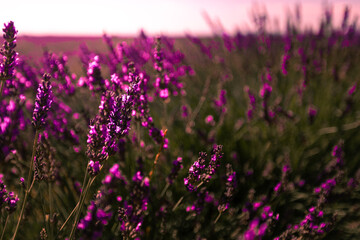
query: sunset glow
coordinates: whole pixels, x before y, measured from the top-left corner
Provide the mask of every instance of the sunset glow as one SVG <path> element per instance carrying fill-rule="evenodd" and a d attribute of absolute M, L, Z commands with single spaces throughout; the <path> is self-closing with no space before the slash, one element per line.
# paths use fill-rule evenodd
<path fill-rule="evenodd" d="M 206 20 L 205 15 L 229 32 L 233 32 L 239 29 L 243 31 L 253 30 L 253 25 L 251 19 L 251 13 L 254 8 L 266 9 L 270 18 L 271 29 L 284 29 L 286 16 L 290 13 L 294 14 L 296 4 L 300 2 L 293 0 L 288 1 L 282 0 L 267 1 L 263 0 L 256 1 L 240 0 L 227 0 L 223 1 L 205 0 L 192 1 L 188 0 L 163 0 L 147 1 L 143 0 L 125 1 L 105 0 L 100 2 L 92 0 L 88 1 L 81 0 L 75 1 L 65 0 L 56 2 L 41 0 L 32 1 L 17 0 L 13 1 L 7 1 L 2 4 L 1 22 L 15 21 L 21 34 L 32 35 L 98 35 L 106 32 L 111 34 L 128 35 L 136 34 L 142 29 L 151 34 L 164 33 L 174 35 L 181 35 L 187 32 L 195 34 L 211 34 L 212 30 Z M 314 27 L 321 17 L 324 7 L 323 1 L 307 1 L 300 1 L 302 12 L 302 26 Z M 335 24 L 339 23 L 346 5 L 351 6 L 351 17 L 360 14 L 360 2 L 353 0 L 342 1 L 327 1 L 333 10 Z M 280 23 L 278 28 L 276 22 Z"/>

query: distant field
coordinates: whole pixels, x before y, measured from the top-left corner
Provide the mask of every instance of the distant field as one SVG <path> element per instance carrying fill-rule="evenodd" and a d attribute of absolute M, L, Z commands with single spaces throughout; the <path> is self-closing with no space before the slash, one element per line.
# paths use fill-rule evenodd
<path fill-rule="evenodd" d="M 48 49 L 47 50 L 61 56 L 63 54 L 68 57 L 69 65 L 72 71 L 76 72 L 80 72 L 80 60 L 78 56 L 80 51 L 81 44 L 86 44 L 91 51 L 102 53 L 106 51 L 107 47 L 103 40 L 101 36 L 85 36 L 80 37 L 72 36 L 20 36 L 18 39 L 18 46 L 17 46 L 19 54 L 27 59 L 38 61 L 42 57 L 44 50 Z M 113 42 L 131 41 L 131 38 L 113 38 Z"/>

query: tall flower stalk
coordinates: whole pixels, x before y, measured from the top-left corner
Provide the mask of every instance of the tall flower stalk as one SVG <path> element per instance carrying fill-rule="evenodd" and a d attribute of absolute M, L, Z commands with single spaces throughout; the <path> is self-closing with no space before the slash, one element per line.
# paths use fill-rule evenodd
<path fill-rule="evenodd" d="M 2 94 L 4 85 L 6 80 L 10 80 L 13 79 L 14 75 L 14 68 L 16 64 L 16 62 L 17 54 L 15 50 L 16 44 L 17 30 L 15 29 L 14 22 L 10 21 L 10 22 L 6 24 L 7 23 L 4 24 L 3 33 L 4 42 L 3 46 L 0 50 L 0 55 L 2 55 L 2 59 L 0 59 L 0 85 L 1 83 L 0 92 L 0 97 Z"/>
<path fill-rule="evenodd" d="M 52 103 L 52 87 L 50 81 L 50 74 L 44 74 L 42 82 L 39 84 L 35 101 L 35 107 L 33 113 L 33 119 L 32 123 L 35 128 L 35 136 L 33 144 L 32 157 L 31 155 L 29 170 L 28 174 L 26 190 L 17 224 L 15 230 L 14 234 L 12 239 L 15 240 L 18 230 L 20 223 L 22 219 L 28 196 L 31 191 L 33 184 L 35 180 L 35 175 L 33 178 L 34 159 L 39 137 L 39 134 L 45 125 L 45 122 L 47 115 Z"/>
<path fill-rule="evenodd" d="M 99 109 L 99 114 L 91 121 L 90 126 L 87 143 L 88 143 L 88 147 L 87 154 L 90 159 L 84 179 L 83 186 L 87 186 L 82 191 L 77 205 L 75 206 L 76 210 L 72 212 L 68 219 L 74 213 L 75 217 L 69 239 L 73 239 L 80 217 L 82 207 L 85 201 L 88 190 L 103 167 L 103 163 L 107 160 L 109 156 L 115 153 L 116 148 L 118 141 L 129 133 L 131 120 L 131 115 L 133 107 L 134 96 L 138 90 L 139 79 L 135 79 L 131 84 L 128 90 L 123 94 L 117 97 L 115 93 L 107 94 L 102 99 Z M 105 112 L 108 112 L 108 119 L 103 117 Z M 89 179 L 86 178 L 90 175 Z"/>

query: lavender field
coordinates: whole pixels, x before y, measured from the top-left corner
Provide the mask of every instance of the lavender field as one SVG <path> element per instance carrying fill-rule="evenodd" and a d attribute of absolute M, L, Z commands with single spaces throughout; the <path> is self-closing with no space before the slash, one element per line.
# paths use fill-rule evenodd
<path fill-rule="evenodd" d="M 104 34 L 102 38 L 48 38 L 19 36 L 21 32 L 12 21 L 4 23 L 0 65 L 1 90 L 0 95 L 0 239 L 194 239 L 200 240 L 211 239 L 360 239 L 360 233 L 360 34 L 356 19 L 349 17 L 350 8 L 345 8 L 341 25 L 335 25 L 331 14 L 326 11 L 316 31 L 300 29 L 298 18 L 288 19 L 287 32 L 280 34 L 267 31 L 267 18 L 263 15 L 254 15 L 255 30 L 251 33 L 217 33 L 210 37 L 199 37 L 192 35 L 176 38 L 165 36 L 148 36 L 145 31 L 134 38 L 119 38 Z"/>

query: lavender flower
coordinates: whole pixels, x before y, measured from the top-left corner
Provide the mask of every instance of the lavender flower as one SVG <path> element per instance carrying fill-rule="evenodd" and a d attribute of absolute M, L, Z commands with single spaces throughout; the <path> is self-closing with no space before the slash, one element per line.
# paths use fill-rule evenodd
<path fill-rule="evenodd" d="M 34 174 L 35 178 L 38 182 L 43 180 L 48 182 L 52 182 L 56 180 L 58 178 L 59 174 L 59 167 L 57 162 L 54 157 L 55 153 L 55 152 L 54 148 L 50 146 L 48 139 L 43 135 L 47 136 L 44 134 L 40 134 L 34 158 Z"/>
<path fill-rule="evenodd" d="M 206 167 L 207 157 L 207 153 L 203 152 L 199 152 L 199 157 L 197 161 L 195 161 L 189 169 L 188 175 L 184 180 L 184 184 L 188 191 L 192 192 L 197 190 L 198 186 L 205 182 L 208 182 L 216 171 L 217 168 L 219 167 L 220 161 L 222 157 L 222 145 L 217 145 L 213 147 L 211 158 L 207 166 Z"/>
<path fill-rule="evenodd" d="M 187 106 L 186 105 L 182 105 L 181 110 L 181 114 L 182 118 L 187 118 L 189 115 L 189 110 Z"/>
<path fill-rule="evenodd" d="M 188 212 L 193 212 L 198 215 L 201 213 L 205 206 L 205 203 L 208 202 L 212 202 L 213 200 L 206 188 L 204 187 L 200 189 L 197 194 L 197 197 L 193 205 L 187 207 L 186 210 Z"/>
<path fill-rule="evenodd" d="M 256 110 L 256 100 L 255 95 L 251 92 L 249 87 L 247 86 L 244 87 L 244 92 L 246 92 L 248 94 L 249 102 L 247 113 L 247 117 L 249 121 L 250 120 L 253 118 L 255 110 Z"/>
<path fill-rule="evenodd" d="M 25 189 L 25 179 L 22 177 L 20 177 L 19 181 L 20 179 L 20 183 L 21 187 Z"/>
<path fill-rule="evenodd" d="M 209 181 L 216 171 L 220 164 L 220 160 L 221 160 L 223 156 L 222 149 L 222 145 L 217 145 L 213 148 L 211 158 L 208 166 L 206 169 L 206 175 L 202 177 L 207 181 Z"/>
<path fill-rule="evenodd" d="M 282 72 L 285 77 L 288 73 L 288 63 L 291 57 L 291 41 L 291 37 L 286 35 L 285 40 L 284 52 L 281 67 Z"/>
<path fill-rule="evenodd" d="M 348 96 L 352 96 L 356 90 L 357 89 L 357 85 L 359 84 L 356 83 L 350 87 L 348 91 Z"/>
<path fill-rule="evenodd" d="M 101 124 L 101 117 L 97 116 L 92 120 L 90 122 L 90 127 L 87 140 L 87 152 L 86 152 L 89 159 L 95 163 L 98 161 L 101 162 L 107 159 L 108 158 L 108 154 L 106 151 L 105 144 L 105 140 L 107 135 L 107 131 L 106 126 L 107 125 Z"/>
<path fill-rule="evenodd" d="M 19 199 L 17 195 L 15 196 L 13 192 L 9 192 L 6 199 L 5 200 L 7 204 L 6 209 L 9 213 L 10 214 L 14 212 L 16 210 L 18 201 L 19 201 Z"/>
<path fill-rule="evenodd" d="M 169 99 L 170 95 L 177 96 L 179 93 L 183 95 L 186 93 L 183 88 L 184 84 L 179 81 L 179 77 L 183 76 L 186 73 L 192 74 L 193 70 L 188 66 L 179 64 L 183 61 L 184 55 L 180 52 L 174 50 L 173 43 L 171 40 L 163 36 L 156 38 L 154 52 L 153 56 L 154 68 L 156 70 L 157 74 L 154 84 L 155 90 L 155 96 L 159 96 L 163 100 Z M 165 43 L 165 47 L 161 48 L 161 43 Z"/>
<path fill-rule="evenodd" d="M 47 240 L 48 238 L 48 236 L 45 228 L 41 228 L 43 229 L 40 231 L 40 240 Z"/>
<path fill-rule="evenodd" d="M 195 161 L 189 169 L 188 175 L 185 179 L 184 177 L 184 185 L 186 186 L 187 190 L 191 192 L 196 190 L 197 188 L 194 184 L 199 181 L 202 173 L 206 166 L 205 165 L 206 160 L 207 156 L 207 153 L 203 152 L 200 152 L 199 154 L 199 158 Z"/>
<path fill-rule="evenodd" d="M 3 204 L 5 204 L 5 208 L 9 213 L 10 214 L 14 212 L 16 210 L 17 204 L 19 200 L 18 196 L 16 195 L 12 192 L 8 192 L 6 188 L 6 186 L 3 182 L 1 178 L 0 179 L 0 211 Z"/>
<path fill-rule="evenodd" d="M 7 193 L 6 186 L 3 182 L 1 178 L 0 179 L 0 209 L 2 205 L 2 204 L 6 202 L 5 201 Z"/>
<path fill-rule="evenodd" d="M 246 231 L 244 233 L 241 239 L 246 239 L 250 240 L 255 239 L 262 239 L 266 234 L 274 223 L 279 220 L 279 214 L 275 215 L 270 206 L 267 205 L 263 207 L 260 217 L 256 217 L 251 220 Z M 261 206 L 262 202 L 261 202 L 254 203 L 254 207 L 253 205 L 255 211 Z"/>
<path fill-rule="evenodd" d="M 183 168 L 182 162 L 182 158 L 180 157 L 177 158 L 177 159 L 173 161 L 173 167 L 171 171 L 171 172 L 167 178 L 167 182 L 170 184 L 172 184 L 174 180 L 177 176 L 179 171 Z"/>
<path fill-rule="evenodd" d="M 113 212 L 114 206 L 118 204 L 121 198 L 121 197 L 117 195 L 122 187 L 127 185 L 127 180 L 122 174 L 119 168 L 119 164 L 114 164 L 110 169 L 108 174 L 107 174 L 102 182 L 102 185 L 96 196 L 95 200 L 91 201 L 88 207 L 86 215 L 79 222 L 77 227 L 80 231 L 81 239 L 98 239 L 102 237 L 103 229 L 109 222 L 113 215 L 114 211 Z"/>
<path fill-rule="evenodd" d="M 123 96 L 116 96 L 114 99 L 114 103 L 113 108 L 110 113 L 109 119 L 109 123 L 107 125 L 107 136 L 105 141 L 105 145 L 109 153 L 114 151 L 117 145 L 117 140 L 127 135 L 128 135 L 130 128 L 132 108 L 133 104 L 131 95 L 125 94 L 121 95 Z"/>
<path fill-rule="evenodd" d="M 213 57 L 213 56 L 211 52 L 212 46 L 206 46 L 199 38 L 192 36 L 188 34 L 186 35 L 187 39 L 188 39 L 193 43 L 199 47 L 202 52 L 203 53 L 210 59 L 214 58 Z"/>
<path fill-rule="evenodd" d="M 285 53 L 283 56 L 281 67 L 283 75 L 285 75 L 285 77 L 288 73 L 287 68 L 288 70 L 288 63 L 290 59 L 291 58 L 289 53 Z"/>
<path fill-rule="evenodd" d="M 229 52 L 231 52 L 234 48 L 235 50 L 235 45 L 234 47 L 231 37 L 225 32 L 222 34 L 222 38 L 224 45 Z"/>
<path fill-rule="evenodd" d="M 314 106 L 309 106 L 308 111 L 308 115 L 310 123 L 313 123 L 317 114 L 317 108 Z"/>
<path fill-rule="evenodd" d="M 226 93 L 227 93 L 226 90 L 222 89 L 219 94 L 219 95 L 218 99 L 215 99 L 214 102 L 216 109 L 220 112 L 226 112 L 226 102 L 227 104 Z"/>
<path fill-rule="evenodd" d="M 95 176 L 100 172 L 101 166 L 100 162 L 98 161 L 94 162 L 93 160 L 90 160 L 88 164 L 87 169 L 90 174 L 90 175 Z"/>
<path fill-rule="evenodd" d="M 0 81 L 9 80 L 13 78 L 14 76 L 14 67 L 16 66 L 17 62 L 17 54 L 14 49 L 15 49 L 16 45 L 17 31 L 15 28 L 14 24 L 11 20 L 8 24 L 4 24 L 3 33 L 4 31 L 3 37 L 5 41 L 1 50 L 0 51 L 0 55 L 2 55 L 2 61 L 0 61 Z"/>
<path fill-rule="evenodd" d="M 52 88 L 51 84 L 49 80 L 51 78 L 49 74 L 45 74 L 44 73 L 42 82 L 39 84 L 35 101 L 35 107 L 33 113 L 33 119 L 32 123 L 36 130 L 38 130 L 44 127 L 45 125 L 45 121 L 49 110 L 53 101 L 52 98 Z"/>
<path fill-rule="evenodd" d="M 208 115 L 205 119 L 205 123 L 209 125 L 214 126 L 215 125 L 215 121 L 213 116 L 212 115 Z"/>
<path fill-rule="evenodd" d="M 98 209 L 95 203 L 95 201 L 91 201 L 91 202 L 87 210 L 87 212 L 84 218 L 80 220 L 79 225 L 78 223 L 78 228 L 79 230 L 80 228 L 82 237 L 79 238 L 81 239 L 90 239 L 94 240 L 100 238 L 102 234 L 102 226 L 98 227 L 97 225 L 98 221 L 97 213 Z"/>
<path fill-rule="evenodd" d="M 226 167 L 226 178 L 227 176 L 226 187 L 225 192 L 224 192 L 222 197 L 218 206 L 218 210 L 219 212 L 223 212 L 226 211 L 227 208 L 228 210 L 229 202 L 231 199 L 236 186 L 236 172 L 233 171 L 231 164 L 227 164 Z"/>
<path fill-rule="evenodd" d="M 105 81 L 101 75 L 101 69 L 99 56 L 95 55 L 89 62 L 87 72 L 88 77 L 88 81 L 89 89 L 93 91 L 99 91 L 104 92 L 105 90 Z"/>
<path fill-rule="evenodd" d="M 277 183 L 273 190 L 277 195 L 279 192 L 287 190 L 288 186 L 288 177 L 291 169 L 289 163 L 285 163 L 282 168 L 282 172 L 281 181 Z"/>
<path fill-rule="evenodd" d="M 265 82 L 260 90 L 260 97 L 264 99 L 266 99 L 270 97 L 272 91 L 272 87 L 266 82 Z"/>
<path fill-rule="evenodd" d="M 342 158 L 343 152 L 342 148 L 344 147 L 342 146 L 343 144 L 341 141 L 339 144 L 334 146 L 332 153 L 332 157 L 333 155 L 337 160 L 338 163 L 343 161 Z"/>
<path fill-rule="evenodd" d="M 114 104 L 114 93 L 110 91 L 106 91 L 106 92 L 102 94 L 100 103 L 99 108 L 98 114 L 100 118 L 100 123 L 103 124 L 107 124 L 109 121 L 109 116 Z"/>
<path fill-rule="evenodd" d="M 121 225 L 120 229 L 124 237 L 132 238 L 132 239 L 142 235 L 142 231 L 141 227 L 144 220 L 144 215 L 147 210 L 148 206 L 149 198 L 149 177 L 144 177 L 141 171 L 137 171 L 134 175 L 132 179 L 132 183 L 130 186 L 131 191 L 130 194 L 130 199 L 127 201 L 123 201 L 123 206 L 119 207 L 118 214 L 118 219 Z"/>

